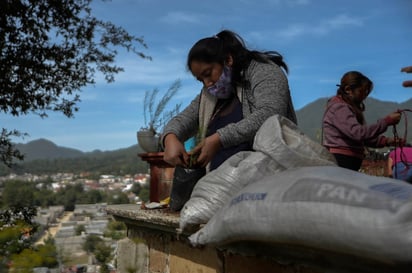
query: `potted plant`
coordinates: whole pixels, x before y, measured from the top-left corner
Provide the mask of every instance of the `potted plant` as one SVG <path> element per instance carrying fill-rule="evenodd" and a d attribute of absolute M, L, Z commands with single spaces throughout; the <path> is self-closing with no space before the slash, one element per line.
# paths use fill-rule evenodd
<path fill-rule="evenodd" d="M 156 98 L 159 92 L 160 91 L 156 88 L 151 91 L 147 90 L 145 93 L 143 110 L 145 126 L 140 129 L 137 133 L 138 144 L 144 151 L 149 152 L 156 152 L 160 151 L 159 135 L 163 128 L 169 120 L 179 112 L 181 104 L 176 104 L 172 110 L 166 111 L 166 107 L 169 102 L 181 87 L 181 83 L 180 80 L 176 80 L 169 88 L 160 100 L 156 103 Z"/>

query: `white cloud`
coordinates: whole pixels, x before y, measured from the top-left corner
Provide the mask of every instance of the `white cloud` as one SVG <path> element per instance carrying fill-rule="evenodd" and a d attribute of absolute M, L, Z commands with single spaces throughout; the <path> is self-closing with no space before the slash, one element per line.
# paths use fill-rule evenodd
<path fill-rule="evenodd" d="M 313 36 L 321 36 L 326 35 L 333 31 L 342 29 L 348 27 L 358 27 L 363 26 L 364 23 L 362 18 L 356 17 L 351 17 L 345 14 L 340 14 L 336 16 L 320 22 L 316 25 L 306 24 L 301 24 L 295 23 L 290 25 L 284 30 L 278 31 L 276 35 L 281 38 L 289 40 L 297 38 L 308 35 Z"/>
<path fill-rule="evenodd" d="M 272 5 L 280 6 L 281 5 L 286 5 L 290 7 L 300 6 L 302 5 L 306 5 L 310 4 L 310 0 L 267 0 L 259 2 L 260 4 L 265 3 Z M 256 1 L 250 0 L 244 0 L 240 2 L 252 4 L 256 4 Z"/>
<path fill-rule="evenodd" d="M 361 18 L 351 17 L 345 14 L 341 14 L 333 18 L 332 18 L 326 22 L 328 25 L 329 23 L 332 29 L 348 26 L 361 26 L 363 25 L 363 21 Z"/>
<path fill-rule="evenodd" d="M 322 35 L 328 34 L 329 32 L 347 27 L 351 27 L 352 26 L 356 27 L 361 26 L 363 25 L 363 21 L 361 18 L 351 17 L 345 14 L 341 14 L 333 18 L 331 18 L 322 22 L 318 25 L 313 28 L 312 33 Z"/>
<path fill-rule="evenodd" d="M 289 40 L 299 36 L 301 36 L 305 34 L 307 32 L 308 28 L 307 26 L 296 24 L 292 25 L 289 25 L 287 29 L 283 30 L 278 32 L 277 35 L 284 39 L 288 39 Z"/>
<path fill-rule="evenodd" d="M 180 11 L 174 11 L 170 12 L 165 16 L 160 19 L 163 23 L 164 22 L 171 24 L 194 23 L 198 23 L 202 22 L 201 17 L 203 17 L 198 14 L 192 13 L 187 13 Z"/>
<path fill-rule="evenodd" d="M 157 86 L 169 83 L 173 81 L 178 78 L 182 78 L 187 77 L 187 73 L 185 67 L 184 59 L 177 59 L 163 58 L 165 59 L 158 58 L 157 61 L 149 61 L 147 62 L 127 60 L 119 64 L 119 66 L 123 67 L 125 71 L 120 73 L 116 77 L 116 82 L 124 84 L 126 83 L 131 84 L 136 84 Z"/>
<path fill-rule="evenodd" d="M 301 6 L 310 4 L 310 0 L 286 0 L 287 5 L 293 7 L 297 6 Z"/>

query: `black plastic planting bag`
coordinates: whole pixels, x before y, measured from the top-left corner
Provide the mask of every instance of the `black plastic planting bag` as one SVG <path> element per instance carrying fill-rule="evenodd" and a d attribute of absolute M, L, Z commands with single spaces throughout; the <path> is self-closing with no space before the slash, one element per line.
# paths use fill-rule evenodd
<path fill-rule="evenodd" d="M 177 166 L 175 169 L 171 193 L 169 206 L 171 210 L 176 211 L 180 211 L 185 203 L 189 200 L 193 189 L 198 180 L 206 174 L 205 168 L 189 169 Z"/>

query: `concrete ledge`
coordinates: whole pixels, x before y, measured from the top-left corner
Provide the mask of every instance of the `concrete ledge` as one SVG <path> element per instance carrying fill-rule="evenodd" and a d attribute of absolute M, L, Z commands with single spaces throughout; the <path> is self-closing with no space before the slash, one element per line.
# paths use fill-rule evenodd
<path fill-rule="evenodd" d="M 123 204 L 121 205 L 113 205 L 106 208 L 107 213 L 110 214 L 118 221 L 124 222 L 127 225 L 164 231 L 172 233 L 176 233 L 176 231 L 179 227 L 179 213 L 169 213 L 162 209 L 144 210 L 140 208 L 140 206 L 133 204 Z"/>
<path fill-rule="evenodd" d="M 190 273 L 194 272 L 201 273 L 244 273 L 273 272 L 284 273 L 289 272 L 316 273 L 322 271 L 315 271 L 303 265 L 283 265 L 268 257 L 254 254 L 253 248 L 247 250 L 247 254 L 243 255 L 238 251 L 236 246 L 229 249 L 210 246 L 199 248 L 192 247 L 189 242 L 188 236 L 197 229 L 186 230 L 182 233 L 178 232 L 179 222 L 179 213 L 170 213 L 165 210 L 142 210 L 138 205 L 113 205 L 106 208 L 108 214 L 110 214 L 118 221 L 124 222 L 128 228 L 127 239 L 119 241 L 118 266 L 119 273 L 129 273 L 129 271 L 141 273 Z"/>

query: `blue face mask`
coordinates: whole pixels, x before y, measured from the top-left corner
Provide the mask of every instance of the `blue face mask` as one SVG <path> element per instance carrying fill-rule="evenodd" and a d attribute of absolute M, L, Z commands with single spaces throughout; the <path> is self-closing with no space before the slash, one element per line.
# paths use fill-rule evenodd
<path fill-rule="evenodd" d="M 214 85 L 207 88 L 207 91 L 212 95 L 220 99 L 225 99 L 230 97 L 233 93 L 233 87 L 231 83 L 232 73 L 232 71 L 230 67 L 226 66 L 224 66 L 222 73 L 219 79 Z"/>

